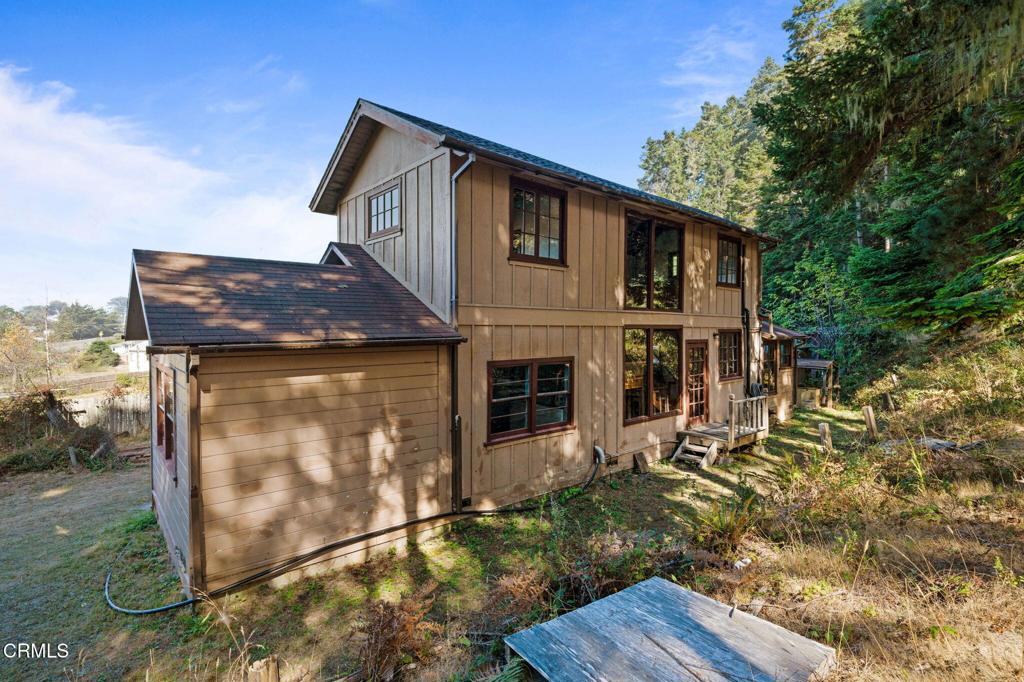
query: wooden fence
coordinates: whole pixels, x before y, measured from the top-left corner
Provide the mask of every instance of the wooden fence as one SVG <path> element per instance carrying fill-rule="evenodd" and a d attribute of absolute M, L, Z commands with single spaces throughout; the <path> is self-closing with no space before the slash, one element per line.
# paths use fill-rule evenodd
<path fill-rule="evenodd" d="M 80 426 L 98 425 L 114 434 L 126 433 L 133 435 L 148 431 L 150 427 L 150 403 L 148 393 L 131 393 L 116 397 L 106 395 L 93 395 L 66 399 L 67 406 Z"/>

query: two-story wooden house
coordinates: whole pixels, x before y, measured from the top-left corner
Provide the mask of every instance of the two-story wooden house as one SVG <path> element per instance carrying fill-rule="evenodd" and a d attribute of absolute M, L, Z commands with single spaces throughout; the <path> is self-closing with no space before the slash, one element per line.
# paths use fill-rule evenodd
<path fill-rule="evenodd" d="M 152 252 L 135 252 L 127 337 L 151 342 L 154 407 L 153 497 L 160 522 L 186 587 L 213 590 L 329 545 L 317 559 L 361 556 L 369 549 L 451 521 L 466 511 L 490 509 L 581 482 L 592 468 L 596 445 L 608 454 L 607 471 L 632 466 L 634 456 L 657 459 L 679 450 L 680 439 L 697 452 L 713 443 L 721 450 L 752 442 L 768 433 L 766 399 L 748 396 L 761 379 L 761 252 L 772 241 L 730 221 L 427 120 L 359 100 L 311 202 L 312 211 L 337 216 L 337 236 L 318 265 Z"/>

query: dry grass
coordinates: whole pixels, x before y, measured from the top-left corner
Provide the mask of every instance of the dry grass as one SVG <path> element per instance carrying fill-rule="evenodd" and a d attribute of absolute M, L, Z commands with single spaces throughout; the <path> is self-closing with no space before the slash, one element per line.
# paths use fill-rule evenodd
<path fill-rule="evenodd" d="M 468 682 L 521 679 L 521 671 L 504 663 L 501 637 L 657 574 L 745 609 L 840 650 L 836 680 L 1003 680 L 1024 678 L 1024 446 L 1019 367 L 1005 369 L 1016 350 L 982 348 L 984 370 L 963 379 L 944 362 L 901 371 L 900 413 L 885 416 L 886 438 L 927 434 L 963 442 L 985 437 L 985 448 L 936 454 L 913 444 L 886 450 L 867 442 L 857 411 L 802 412 L 771 436 L 766 457 L 739 457 L 731 464 L 704 472 L 660 463 L 646 477 L 625 473 L 600 480 L 584 497 L 541 513 L 475 520 L 458 524 L 439 539 L 355 567 L 276 589 L 262 585 L 191 614 L 185 612 L 141 620 L 115 616 L 102 608 L 97 587 L 107 562 L 128 542 L 130 550 L 117 578 L 117 594 L 134 606 L 173 599 L 174 584 L 156 528 L 122 521 L 145 495 L 145 470 L 76 476 L 51 474 L 14 477 L 0 492 L 0 512 L 15 525 L 0 532 L 8 552 L 0 576 L 16 602 L 9 631 L 51 641 L 70 640 L 79 659 L 61 664 L 83 679 L 232 680 L 250 660 L 273 653 L 281 659 L 283 680 L 358 678 Z M 836 451 L 825 454 L 816 446 L 819 421 L 831 423 Z M 57 670 L 19 667 L 12 674 L 31 679 L 52 679 Z M 90 604 L 57 620 L 51 616 L 65 604 Z M 45 558 L 44 572 L 19 579 L 34 562 Z M 103 496 L 114 485 L 120 492 L 135 485 L 138 495 Z M 875 398 L 887 387 L 880 383 L 861 395 Z M 745 570 L 732 567 L 741 557 L 753 560 Z M 72 504 L 77 513 L 64 517 L 54 515 Z"/>

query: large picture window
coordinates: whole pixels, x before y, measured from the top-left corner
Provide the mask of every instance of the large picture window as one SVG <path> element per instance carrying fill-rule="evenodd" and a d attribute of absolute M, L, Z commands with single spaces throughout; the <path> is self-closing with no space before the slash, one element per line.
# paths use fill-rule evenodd
<path fill-rule="evenodd" d="M 368 201 L 368 221 L 370 237 L 380 236 L 384 233 L 398 230 L 400 226 L 400 213 L 401 193 L 400 184 L 397 183 L 375 194 L 371 195 Z"/>
<path fill-rule="evenodd" d="M 662 223 L 646 217 L 630 215 L 627 220 L 625 258 L 626 284 L 626 308 L 633 308 L 667 310 L 682 310 L 682 286 L 681 267 L 683 243 L 683 230 L 678 226 Z"/>
<path fill-rule="evenodd" d="M 573 394 L 573 362 L 571 358 L 560 358 L 501 362 L 493 362 L 488 365 L 489 387 L 488 441 L 494 441 L 526 436 L 565 428 L 572 424 Z"/>
<path fill-rule="evenodd" d="M 565 191 L 513 179 L 511 185 L 511 230 L 510 257 L 514 259 L 564 264 L 565 234 Z"/>
<path fill-rule="evenodd" d="M 718 332 L 718 380 L 727 380 L 740 378 L 742 374 L 742 357 L 741 332 L 737 330 L 723 330 Z"/>
<path fill-rule="evenodd" d="M 762 384 L 766 393 L 773 396 L 777 391 L 778 359 L 778 344 L 773 341 L 765 341 L 763 344 L 763 355 Z"/>
<path fill-rule="evenodd" d="M 740 244 L 739 240 L 727 237 L 718 237 L 717 284 L 724 286 L 740 286 Z"/>
<path fill-rule="evenodd" d="M 677 329 L 643 328 L 625 328 L 624 333 L 624 421 L 631 422 L 679 413 L 681 409 L 681 332 Z"/>

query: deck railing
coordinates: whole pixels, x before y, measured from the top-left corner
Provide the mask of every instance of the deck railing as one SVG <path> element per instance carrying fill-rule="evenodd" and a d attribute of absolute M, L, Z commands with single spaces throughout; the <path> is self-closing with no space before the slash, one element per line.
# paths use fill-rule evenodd
<path fill-rule="evenodd" d="M 731 449 L 735 444 L 737 437 L 767 430 L 768 426 L 768 405 L 766 396 L 758 396 L 737 399 L 734 395 L 730 393 L 729 398 L 728 440 L 728 448 Z"/>

